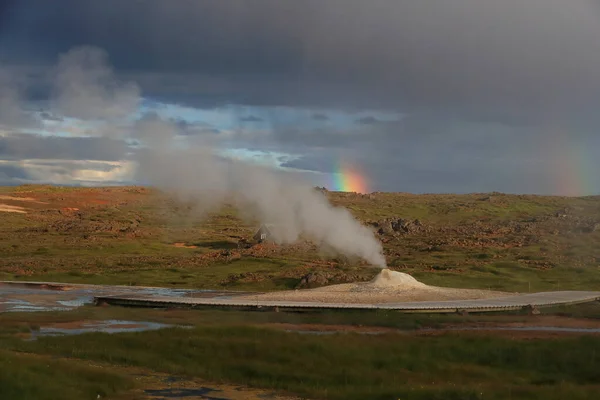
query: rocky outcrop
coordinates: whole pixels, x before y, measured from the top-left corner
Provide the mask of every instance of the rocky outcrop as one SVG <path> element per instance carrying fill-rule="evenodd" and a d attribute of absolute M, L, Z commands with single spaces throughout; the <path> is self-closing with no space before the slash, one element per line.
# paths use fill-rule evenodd
<path fill-rule="evenodd" d="M 378 234 L 383 235 L 408 234 L 412 234 L 426 231 L 427 227 L 422 224 L 420 220 L 416 219 L 413 220 L 400 218 L 388 218 L 370 224 L 375 227 Z"/>
<path fill-rule="evenodd" d="M 332 284 L 356 282 L 364 280 L 363 276 L 356 274 L 346 273 L 342 271 L 314 271 L 302 276 L 296 287 L 297 289 L 314 288 Z"/>

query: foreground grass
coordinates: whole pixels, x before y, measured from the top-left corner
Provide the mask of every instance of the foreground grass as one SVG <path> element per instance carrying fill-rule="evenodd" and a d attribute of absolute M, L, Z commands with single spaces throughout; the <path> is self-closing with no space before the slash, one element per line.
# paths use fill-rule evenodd
<path fill-rule="evenodd" d="M 249 327 L 198 327 L 193 329 L 170 329 L 159 331 L 117 335 L 89 334 L 66 338 L 43 338 L 34 342 L 10 341 L 3 343 L 14 350 L 103 362 L 120 366 L 134 366 L 177 375 L 201 377 L 213 381 L 227 381 L 251 386 L 276 389 L 312 398 L 335 399 L 500 399 L 508 398 L 587 399 L 600 395 L 600 337 L 581 337 L 549 340 L 523 341 L 472 335 L 448 335 L 437 337 L 402 336 L 395 334 L 375 336 L 348 334 L 328 336 L 313 336 Z"/>
<path fill-rule="evenodd" d="M 132 382 L 116 373 L 100 370 L 81 362 L 77 363 L 70 361 L 45 359 L 32 355 L 12 353 L 4 350 L 0 350 L 0 399 L 22 400 L 91 399 L 104 398 L 132 388 Z"/>
<path fill-rule="evenodd" d="M 600 397 L 600 336 L 550 338 L 527 340 L 473 333 L 449 333 L 433 336 L 413 335 L 410 329 L 465 323 L 524 321 L 530 317 L 518 314 L 476 315 L 410 315 L 387 312 L 357 312 L 289 313 L 204 310 L 165 310 L 89 307 L 67 312 L 0 314 L 0 398 L 21 399 L 93 399 L 98 395 L 128 399 L 133 382 L 131 376 L 118 374 L 124 368 L 135 367 L 150 374 L 157 373 L 271 389 L 314 399 L 383 399 L 591 399 Z M 67 337 L 44 337 L 34 341 L 22 341 L 23 333 L 53 323 L 96 319 L 146 320 L 194 326 L 190 328 L 174 328 L 158 331 L 109 335 L 98 333 Z M 403 328 L 408 330 L 374 336 L 345 333 L 330 335 L 310 335 L 287 332 L 269 327 L 271 323 L 357 325 Z M 600 304 L 592 303 L 568 308 L 559 307 L 545 311 L 549 314 L 593 318 L 600 318 Z M 102 369 L 90 365 L 104 365 Z"/>

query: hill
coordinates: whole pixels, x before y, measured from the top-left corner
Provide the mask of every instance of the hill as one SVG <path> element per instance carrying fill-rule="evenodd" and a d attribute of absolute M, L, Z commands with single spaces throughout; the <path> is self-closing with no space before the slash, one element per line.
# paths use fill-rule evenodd
<path fill-rule="evenodd" d="M 307 240 L 291 245 L 249 244 L 259 221 L 244 221 L 230 204 L 205 216 L 198 214 L 198 205 L 181 203 L 160 192 L 144 187 L 77 188 L 26 185 L 0 188 L 0 280 L 33 280 L 140 285 L 156 285 L 236 289 L 269 290 L 371 280 L 378 271 L 355 260 L 329 256 Z M 348 208 L 356 218 L 371 228 L 382 242 L 390 269 L 407 273 L 430 285 L 515 291 L 570 289 L 600 289 L 600 197 L 575 198 L 501 194 L 435 195 L 415 195 L 403 193 L 377 193 L 367 194 L 325 192 L 332 204 Z"/>

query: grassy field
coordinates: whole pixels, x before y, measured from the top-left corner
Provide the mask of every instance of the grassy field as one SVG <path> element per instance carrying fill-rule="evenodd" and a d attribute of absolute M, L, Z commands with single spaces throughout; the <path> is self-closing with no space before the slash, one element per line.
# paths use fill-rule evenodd
<path fill-rule="evenodd" d="M 238 241 L 252 238 L 259 221 L 241 220 L 234 208 L 226 206 L 207 215 L 197 215 L 192 205 L 179 203 L 158 192 L 144 188 L 66 188 L 46 186 L 23 186 L 1 189 L 5 196 L 31 197 L 38 202 L 0 199 L 0 203 L 25 207 L 27 214 L 0 212 L 0 279 L 35 280 L 257 290 L 293 289 L 308 272 L 324 272 L 327 283 L 370 279 L 377 271 L 341 256 L 325 257 L 310 241 L 284 246 L 261 245 L 238 249 Z M 521 292 L 566 289 L 600 289 L 600 197 L 574 198 L 491 194 L 451 195 L 420 195 L 381 193 L 366 195 L 327 192 L 332 204 L 348 208 L 360 221 L 377 231 L 389 219 L 419 220 L 421 228 L 407 232 L 384 232 L 376 235 L 382 242 L 390 268 L 409 273 L 426 283 L 443 286 L 485 288 Z"/>
<path fill-rule="evenodd" d="M 144 388 L 165 387 L 172 377 L 193 386 L 233 384 L 257 387 L 314 399 L 593 399 L 600 397 L 600 335 L 525 335 L 491 334 L 487 331 L 423 333 L 422 328 L 441 328 L 448 325 L 526 323 L 534 318 L 525 314 L 457 315 L 404 315 L 391 312 L 331 312 L 289 313 L 206 310 L 147 310 L 107 307 L 85 307 L 69 312 L 0 314 L 0 398 L 18 399 L 144 399 Z M 0 212 L 0 279 L 271 291 L 296 288 L 307 274 L 320 274 L 323 284 L 370 279 L 378 272 L 355 260 L 324 255 L 309 241 L 283 246 L 269 245 L 237 246 L 252 236 L 259 222 L 243 220 L 230 205 L 206 215 L 198 215 L 193 208 L 147 188 L 68 188 L 45 186 L 0 187 L 0 204 L 24 207 L 25 213 Z M 500 194 L 440 195 L 326 193 L 332 203 L 349 209 L 362 223 L 371 227 L 382 244 L 391 269 L 409 273 L 426 283 L 442 286 L 528 291 L 575 289 L 600 290 L 600 197 L 575 198 L 507 195 Z M 97 333 L 68 337 L 44 337 L 28 342 L 29 332 L 51 324 L 111 319 L 163 322 L 191 327 L 112 335 Z M 600 317 L 600 303 L 543 310 L 544 315 L 567 319 L 573 323 L 596 323 Z M 284 331 L 289 326 L 339 329 L 344 331 L 329 336 Z M 408 220 L 406 231 L 392 231 L 390 221 Z M 359 334 L 360 329 L 379 329 L 379 335 Z M 6 196 L 28 197 L 26 201 Z"/>
<path fill-rule="evenodd" d="M 247 313 L 231 311 L 149 310 L 86 307 L 72 312 L 0 314 L 0 397 L 15 399 L 41 398 L 94 399 L 99 393 L 102 398 L 136 398 L 144 384 L 135 377 L 163 374 L 185 380 L 200 377 L 210 382 L 231 382 L 314 399 L 555 399 L 591 399 L 599 396 L 600 336 L 512 338 L 475 332 L 420 335 L 417 328 L 443 326 L 447 324 L 476 323 L 524 320 L 526 316 L 504 314 L 480 316 L 419 316 L 390 313 L 348 313 L 292 314 L 268 312 Z M 149 332 L 110 334 L 95 333 L 66 337 L 43 337 L 33 341 L 23 341 L 23 335 L 30 330 L 60 322 L 109 319 L 116 318 L 185 324 L 189 328 L 173 328 Z M 403 329 L 374 335 L 346 332 L 329 335 L 311 335 L 284 331 L 272 324 L 342 324 L 355 326 L 359 322 L 364 327 L 398 327 Z M 574 307 L 574 313 L 600 317 L 600 304 Z M 135 367 L 136 375 L 127 371 Z M 565 310 L 553 310 L 557 315 Z"/>

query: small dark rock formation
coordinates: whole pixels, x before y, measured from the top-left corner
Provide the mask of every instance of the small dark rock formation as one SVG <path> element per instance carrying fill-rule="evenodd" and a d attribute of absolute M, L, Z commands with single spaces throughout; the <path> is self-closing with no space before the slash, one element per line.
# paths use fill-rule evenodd
<path fill-rule="evenodd" d="M 346 273 L 342 271 L 314 271 L 302 276 L 299 283 L 296 285 L 296 289 L 313 288 L 334 284 L 356 282 L 364 280 L 364 278 L 359 275 Z"/>
<path fill-rule="evenodd" d="M 372 224 L 377 230 L 380 235 L 410 234 L 411 234 L 423 231 L 425 227 L 418 219 L 412 220 L 400 218 L 389 218 L 378 221 Z"/>

